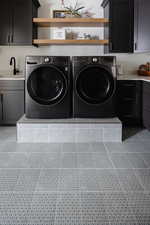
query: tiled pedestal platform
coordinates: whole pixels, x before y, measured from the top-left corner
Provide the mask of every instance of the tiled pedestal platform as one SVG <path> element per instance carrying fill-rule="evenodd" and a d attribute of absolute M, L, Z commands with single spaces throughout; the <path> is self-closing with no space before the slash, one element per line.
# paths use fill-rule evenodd
<path fill-rule="evenodd" d="M 58 119 L 46 120 L 28 119 L 24 116 L 17 122 L 17 141 L 20 143 L 82 143 L 105 142 L 122 142 L 122 124 L 118 118 L 104 119 Z"/>

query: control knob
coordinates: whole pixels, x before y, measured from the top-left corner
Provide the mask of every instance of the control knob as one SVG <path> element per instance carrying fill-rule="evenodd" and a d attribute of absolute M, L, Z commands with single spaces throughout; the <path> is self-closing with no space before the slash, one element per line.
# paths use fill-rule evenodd
<path fill-rule="evenodd" d="M 94 58 L 92 59 L 93 63 L 97 63 L 98 62 L 98 58 Z"/>
<path fill-rule="evenodd" d="M 49 63 L 50 62 L 50 58 L 46 57 L 44 60 L 45 63 Z"/>

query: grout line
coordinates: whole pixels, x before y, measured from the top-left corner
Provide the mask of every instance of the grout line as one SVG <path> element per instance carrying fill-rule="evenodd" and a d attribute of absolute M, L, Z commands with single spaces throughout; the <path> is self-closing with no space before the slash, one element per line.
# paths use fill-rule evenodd
<path fill-rule="evenodd" d="M 150 169 L 150 166 L 148 162 L 144 159 L 142 154 L 141 153 L 141 157 L 148 169 Z"/>
<path fill-rule="evenodd" d="M 58 206 L 60 198 L 60 193 L 62 196 L 62 194 L 59 190 L 58 192 L 59 188 L 60 176 L 60 169 L 59 172 L 58 181 L 57 188 L 56 201 L 55 210 L 54 221 L 54 225 L 55 225 L 56 218 Z M 59 193 L 59 194 L 58 195 L 58 193 Z"/>
<path fill-rule="evenodd" d="M 42 168 L 38 169 L 40 170 L 39 173 L 39 177 L 38 175 L 37 182 L 36 183 L 34 192 L 36 192 L 36 189 L 40 179 L 42 171 Z"/>
<path fill-rule="evenodd" d="M 116 168 L 113 162 L 113 161 L 110 156 L 109 151 L 106 145 L 106 143 L 104 143 L 104 146 L 106 150 L 107 155 L 114 169 L 115 168 Z"/>
<path fill-rule="evenodd" d="M 17 169 L 22 170 L 41 170 L 39 169 L 48 170 L 60 169 L 65 170 L 127 170 L 132 169 L 137 170 L 135 169 L 140 170 L 150 170 L 150 168 L 135 168 L 131 167 L 127 168 L 115 168 L 117 167 L 113 168 L 111 167 L 107 168 L 109 167 L 105 168 L 106 167 L 102 168 L 103 167 L 97 168 L 99 167 L 94 168 L 89 167 L 83 168 L 85 167 L 75 168 L 67 167 L 69 168 L 60 167 L 62 168 L 58 167 L 39 167 L 35 168 L 37 167 L 33 168 L 32 167 L 26 168 L 16 168 L 18 167 L 14 168 L 16 167 L 10 168 L 12 167 L 5 168 L 7 167 L 3 167 L 1 168 L 0 169 L 1 170 L 19 170 Z"/>
<path fill-rule="evenodd" d="M 147 192 L 146 188 L 142 182 L 141 178 L 140 177 L 136 171 L 136 169 L 133 169 L 134 174 L 137 179 L 145 192 L 146 190 Z"/>
<path fill-rule="evenodd" d="M 95 152 L 87 151 L 87 152 L 85 151 L 81 152 L 83 151 L 78 152 L 78 151 L 71 152 L 59 150 L 60 151 L 29 151 L 13 152 L 10 151 L 6 152 L 0 152 L 0 154 L 9 154 L 7 153 L 14 154 L 33 154 L 31 153 L 38 154 L 45 154 L 50 153 L 48 154 L 59 153 L 68 153 L 68 154 L 72 153 L 85 154 L 90 154 L 88 153 L 93 154 L 91 153 L 99 154 L 103 154 L 106 152 L 102 151 L 104 152 L 93 151 Z M 112 152 L 109 154 L 150 154 L 150 150 L 149 152 Z M 106 142 L 102 144 L 104 144 L 105 147 Z"/>
<path fill-rule="evenodd" d="M 18 174 L 16 183 L 13 189 L 14 191 L 15 189 L 16 188 L 19 181 L 20 176 L 21 172 L 21 170 L 20 172 L 18 168 L 17 170 L 19 173 Z"/>
<path fill-rule="evenodd" d="M 8 194 L 6 193 L 11 194 L 11 193 L 16 194 L 33 194 L 33 195 L 35 194 L 54 193 L 66 194 L 71 193 L 69 194 L 80 193 L 104 193 L 108 194 L 113 193 L 118 193 L 133 194 L 150 194 L 150 190 L 148 191 L 121 191 L 123 190 L 117 191 L 119 190 L 113 191 L 112 190 L 110 191 L 105 190 L 101 191 L 92 190 L 94 191 L 89 190 L 91 191 L 87 190 L 73 190 L 73 191 L 71 190 L 67 191 L 69 190 L 63 191 L 65 190 L 61 191 L 57 191 L 57 190 L 55 191 L 0 191 L 0 194 Z"/>

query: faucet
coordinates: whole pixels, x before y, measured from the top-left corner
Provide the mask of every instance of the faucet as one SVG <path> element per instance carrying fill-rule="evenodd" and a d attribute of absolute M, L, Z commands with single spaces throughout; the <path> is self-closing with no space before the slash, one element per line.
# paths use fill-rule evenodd
<path fill-rule="evenodd" d="M 14 63 L 13 75 L 17 75 L 16 74 L 20 72 L 18 71 L 20 70 L 16 69 L 16 61 L 15 57 L 11 57 L 10 61 L 10 65 L 13 65 L 13 60 L 14 62 Z"/>

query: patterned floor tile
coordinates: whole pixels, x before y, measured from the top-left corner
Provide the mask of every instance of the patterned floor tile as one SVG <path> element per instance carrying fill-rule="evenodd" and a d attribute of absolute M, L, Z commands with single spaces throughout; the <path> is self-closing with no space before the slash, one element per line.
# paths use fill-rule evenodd
<path fill-rule="evenodd" d="M 119 180 L 122 186 L 124 191 L 144 191 L 144 190 L 140 183 L 138 179 L 135 175 L 134 170 L 130 169 L 128 169 L 118 170 L 120 169 L 116 170 Z"/>
<path fill-rule="evenodd" d="M 40 174 L 40 170 L 27 169 L 23 169 L 21 170 L 20 171 L 19 176 L 17 182 L 15 186 L 14 191 L 19 192 L 34 192 L 35 190 L 36 185 Z"/>
<path fill-rule="evenodd" d="M 150 194 L 140 193 L 129 193 L 128 196 L 128 204 L 130 209 L 131 209 L 135 216 L 138 223 L 138 225 L 150 225 Z"/>
<path fill-rule="evenodd" d="M 0 191 L 13 191 L 17 183 L 17 182 L 19 175 L 19 170 L 17 169 L 0 169 Z"/>
<path fill-rule="evenodd" d="M 103 194 L 97 193 L 82 193 L 81 196 L 82 215 L 83 216 L 82 223 L 84 225 L 109 225 L 108 217 L 107 216 L 103 201 Z"/>
<path fill-rule="evenodd" d="M 55 216 L 56 206 L 57 194 L 55 193 L 43 193 L 37 194 L 38 193 L 34 194 L 32 202 L 30 211 L 27 218 L 28 225 L 54 225 Z"/>
<path fill-rule="evenodd" d="M 81 225 L 82 223 L 81 203 L 81 199 L 79 194 L 77 193 L 66 193 L 64 194 L 60 194 L 57 200 L 56 212 L 55 217 L 55 225 Z"/>
<path fill-rule="evenodd" d="M 109 221 L 111 225 L 136 225 L 137 223 L 136 219 L 133 213 L 130 209 L 128 205 L 127 199 L 127 195 L 126 195 L 122 192 L 120 193 L 106 193 L 103 195 L 104 207 L 105 207 L 108 218 Z"/>
<path fill-rule="evenodd" d="M 61 153 L 30 153 L 29 156 L 28 163 L 30 168 L 60 168 Z"/>
<path fill-rule="evenodd" d="M 98 191 L 100 190 L 98 180 L 97 171 L 95 170 L 87 169 L 83 169 L 79 171 L 79 179 L 80 187 L 81 191 Z"/>
<path fill-rule="evenodd" d="M 147 166 L 141 155 L 142 154 L 134 153 L 136 154 L 130 153 L 123 153 L 125 154 L 119 153 L 113 153 L 111 154 L 110 155 L 110 156 L 116 168 L 130 168 L 128 169 L 133 168 L 147 168 Z"/>
<path fill-rule="evenodd" d="M 150 154 L 144 153 L 140 155 L 142 156 L 141 157 L 145 162 L 148 168 L 150 168 Z"/>
<path fill-rule="evenodd" d="M 115 170 L 107 170 L 101 169 L 103 170 L 98 170 L 96 171 L 97 175 L 97 179 L 99 187 L 99 190 L 102 191 L 106 192 L 108 191 L 112 192 L 110 191 L 122 191 L 121 184 L 120 186 L 119 180 L 117 176 L 117 174 Z"/>
<path fill-rule="evenodd" d="M 67 168 L 65 169 L 70 168 L 77 168 L 77 154 L 75 153 L 62 153 L 61 156 L 61 160 L 60 167 L 63 168 Z"/>
<path fill-rule="evenodd" d="M 143 185 L 146 191 L 150 191 L 150 170 L 148 169 L 144 169 L 140 170 L 135 170 L 136 175 L 140 178 L 139 179 Z"/>
<path fill-rule="evenodd" d="M 0 168 L 28 168 L 28 155 L 25 153 L 0 153 Z"/>
<path fill-rule="evenodd" d="M 57 191 L 59 178 L 59 169 L 44 169 L 42 170 L 41 171 L 40 176 L 38 182 L 37 181 L 36 191 Z"/>
<path fill-rule="evenodd" d="M 79 189 L 79 171 L 76 169 L 61 169 L 60 172 L 59 183 L 58 187 L 58 191 L 78 191 Z"/>
<path fill-rule="evenodd" d="M 27 217 L 30 210 L 33 194 L 8 194 L 4 193 L 6 194 L 0 194 L 0 200 L 1 198 L 0 205 L 0 224 L 3 225 L 26 225 L 27 223 Z"/>
<path fill-rule="evenodd" d="M 94 164 L 93 155 L 92 153 L 77 153 L 77 168 L 94 168 Z"/>
<path fill-rule="evenodd" d="M 147 145 L 149 144 L 142 142 L 144 143 L 140 142 L 132 142 L 126 143 L 127 142 L 123 143 L 111 143 L 111 145 L 108 143 L 105 144 L 107 148 L 110 153 L 150 153 L 150 145 Z"/>
<path fill-rule="evenodd" d="M 105 153 L 93 153 L 94 168 L 113 168 L 113 166 L 107 154 Z"/>

